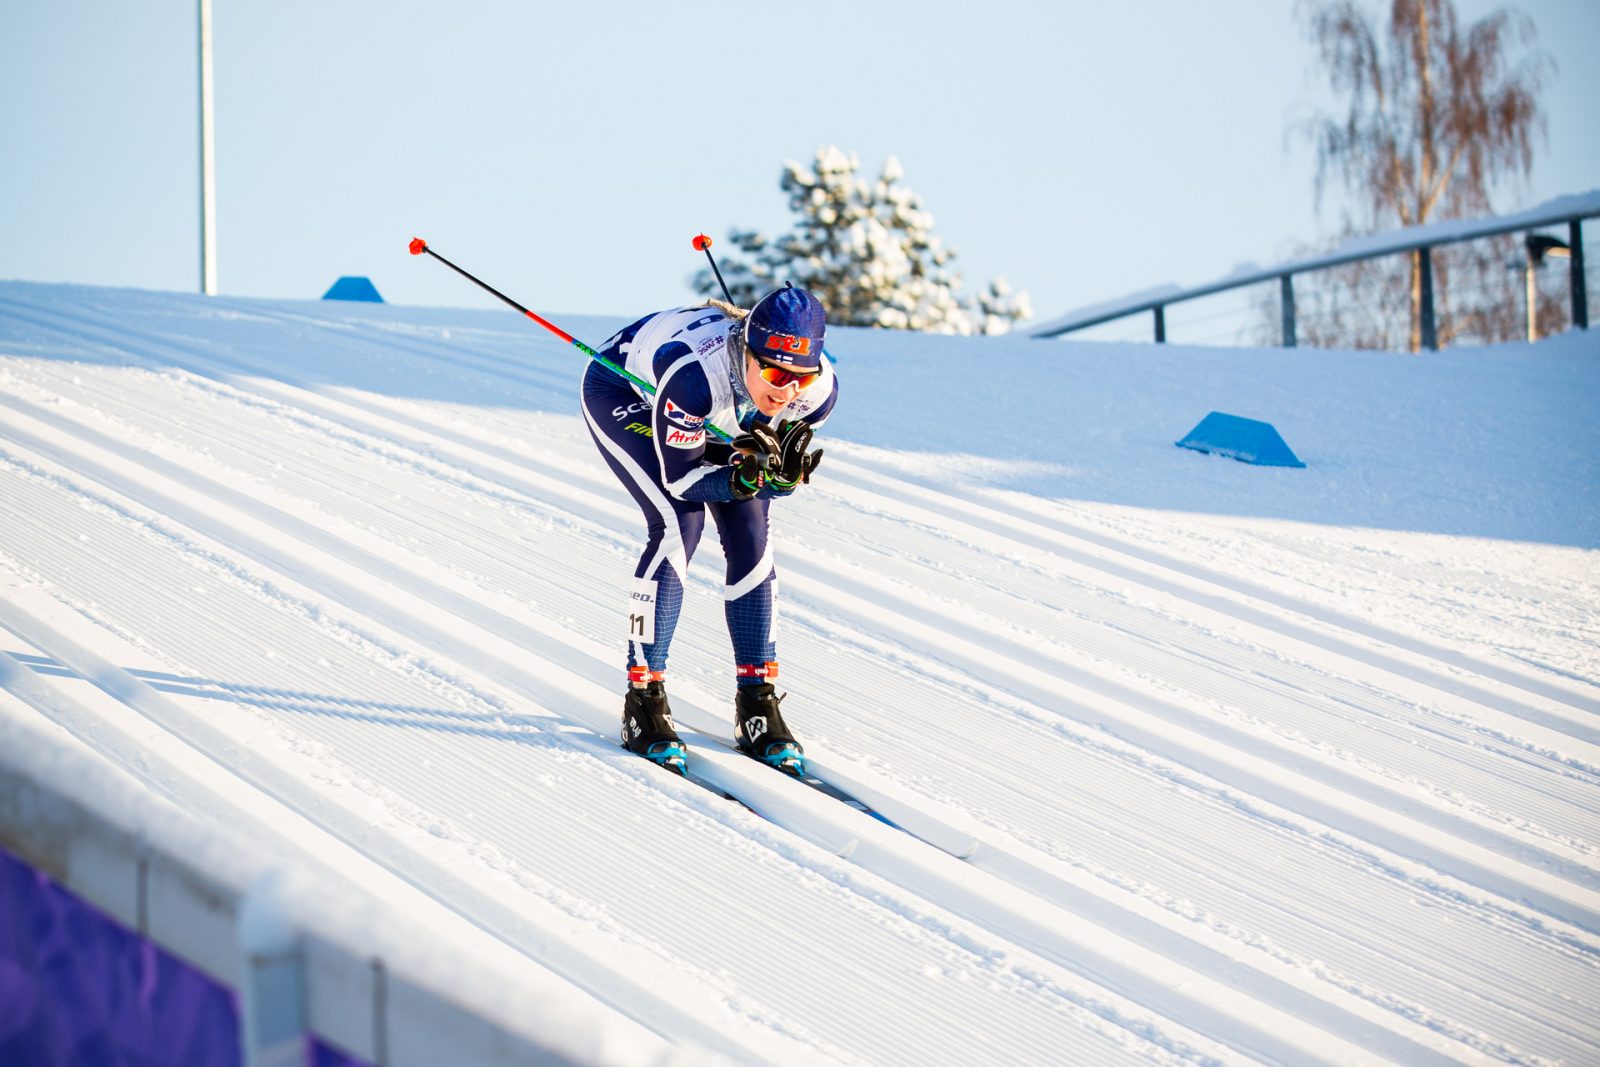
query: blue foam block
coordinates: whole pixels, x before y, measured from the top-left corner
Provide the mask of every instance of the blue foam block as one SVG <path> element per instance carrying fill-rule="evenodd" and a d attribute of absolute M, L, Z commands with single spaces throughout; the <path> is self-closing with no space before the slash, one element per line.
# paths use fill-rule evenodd
<path fill-rule="evenodd" d="M 1219 412 L 1211 412 L 1182 440 L 1175 443 L 1180 447 L 1220 455 L 1256 465 L 1304 468 L 1305 464 L 1299 460 L 1272 424 Z"/>
<path fill-rule="evenodd" d="M 323 300 L 340 300 L 374 302 L 384 302 L 370 279 L 364 276 L 343 276 L 338 279 L 323 296 Z"/>

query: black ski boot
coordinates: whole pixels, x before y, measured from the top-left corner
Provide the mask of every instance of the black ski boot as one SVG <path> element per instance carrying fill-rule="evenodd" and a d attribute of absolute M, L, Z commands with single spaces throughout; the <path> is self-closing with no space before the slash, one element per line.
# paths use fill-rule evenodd
<path fill-rule="evenodd" d="M 739 748 L 747 754 L 795 777 L 803 777 L 805 773 L 803 750 L 787 728 L 779 709 L 783 697 L 777 696 L 773 685 L 764 683 L 760 685 L 741 687 L 737 690 L 735 738 Z"/>
<path fill-rule="evenodd" d="M 686 775 L 686 748 L 675 731 L 663 681 L 652 681 L 645 687 L 629 686 L 625 699 L 621 731 L 623 747 L 682 775 Z"/>

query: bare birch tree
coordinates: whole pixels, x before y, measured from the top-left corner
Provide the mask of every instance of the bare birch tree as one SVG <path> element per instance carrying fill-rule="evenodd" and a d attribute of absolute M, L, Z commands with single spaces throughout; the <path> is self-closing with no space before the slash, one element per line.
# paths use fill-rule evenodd
<path fill-rule="evenodd" d="M 1493 212 L 1492 195 L 1504 182 L 1525 180 L 1532 168 L 1535 142 L 1546 130 L 1537 98 L 1554 66 L 1545 54 L 1531 48 L 1536 37 L 1531 19 L 1504 7 L 1463 28 L 1451 0 L 1390 0 L 1387 21 L 1375 19 L 1355 0 L 1298 0 L 1297 10 L 1332 89 L 1348 103 L 1344 115 L 1319 114 L 1304 127 L 1316 146 L 1318 157 L 1316 196 L 1320 204 L 1330 180 L 1338 179 L 1360 214 L 1344 216 L 1346 232 L 1365 232 Z M 1410 256 L 1410 351 L 1421 347 L 1421 254 Z"/>

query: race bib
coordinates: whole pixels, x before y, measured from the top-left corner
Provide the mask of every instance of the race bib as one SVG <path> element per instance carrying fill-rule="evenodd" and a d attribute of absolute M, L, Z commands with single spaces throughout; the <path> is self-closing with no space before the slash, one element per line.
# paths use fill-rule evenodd
<path fill-rule="evenodd" d="M 628 633 L 630 641 L 637 641 L 647 645 L 655 642 L 655 610 L 658 584 L 656 580 L 636 578 L 631 590 L 628 623 Z"/>

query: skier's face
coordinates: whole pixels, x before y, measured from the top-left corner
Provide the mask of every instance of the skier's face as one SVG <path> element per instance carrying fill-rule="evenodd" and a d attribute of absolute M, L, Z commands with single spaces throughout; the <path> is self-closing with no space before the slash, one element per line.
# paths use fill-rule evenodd
<path fill-rule="evenodd" d="M 794 400 L 802 387 L 801 380 L 809 383 L 813 368 L 796 367 L 768 360 L 764 366 L 786 370 L 803 377 L 797 380 L 793 379 L 781 386 L 772 384 L 762 374 L 763 363 L 757 361 L 754 356 L 747 354 L 745 361 L 745 382 L 746 388 L 757 408 L 763 415 L 772 416 Z"/>

